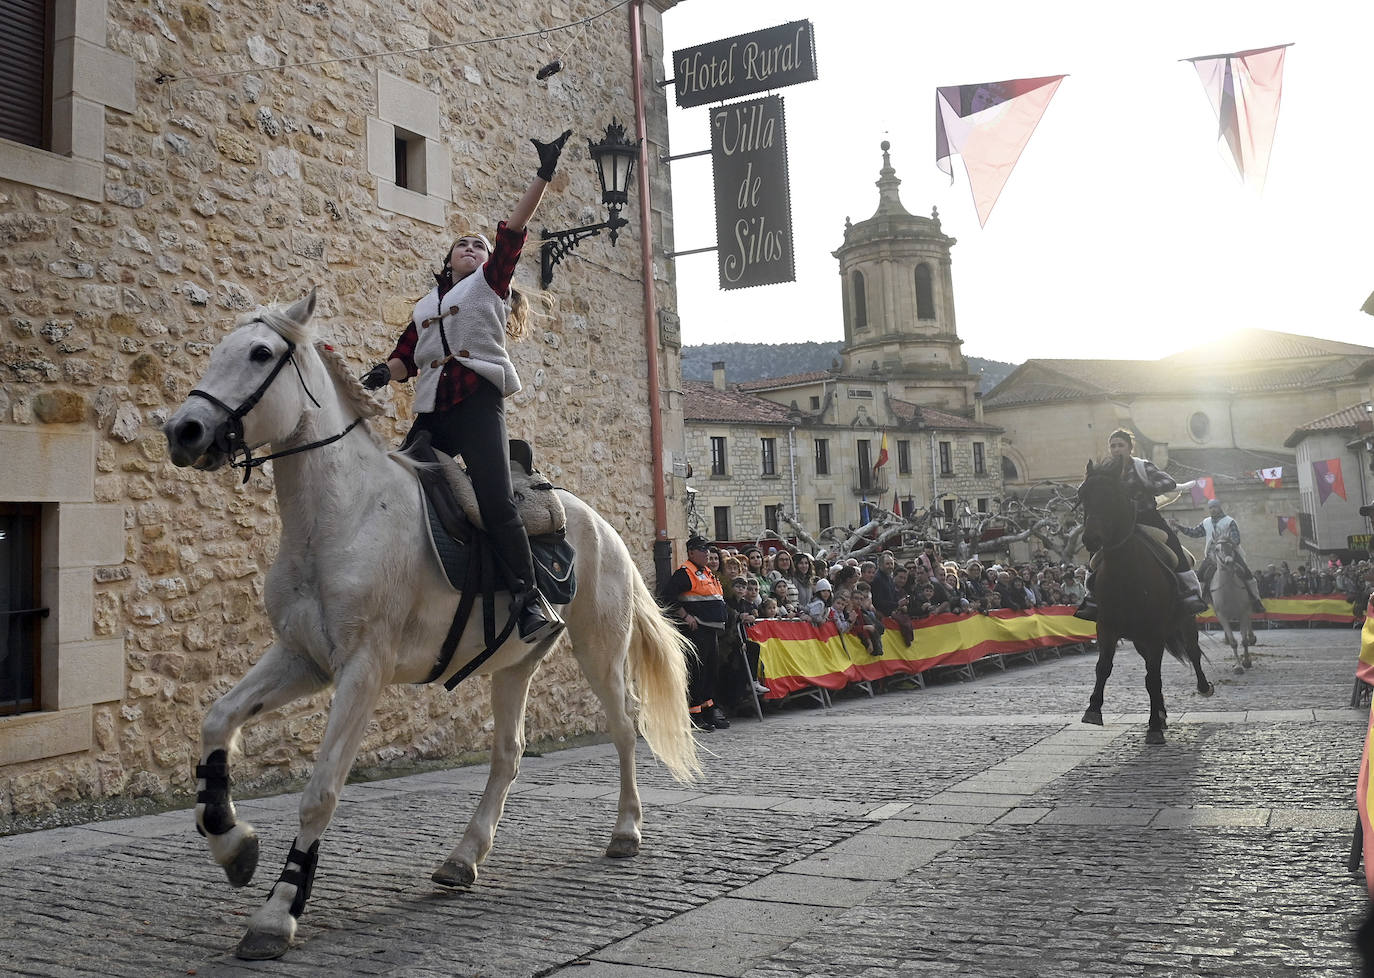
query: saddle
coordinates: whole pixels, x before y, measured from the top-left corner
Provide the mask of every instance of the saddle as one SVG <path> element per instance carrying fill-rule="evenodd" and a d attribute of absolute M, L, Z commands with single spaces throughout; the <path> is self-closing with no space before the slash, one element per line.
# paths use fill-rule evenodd
<path fill-rule="evenodd" d="M 422 464 L 418 476 L 424 495 L 429 543 L 451 587 L 460 592 L 467 582 L 473 540 L 486 536 L 475 493 L 465 470 L 450 456 L 433 448 L 428 432 L 422 432 L 404 450 L 404 454 Z M 576 554 L 566 538 L 566 512 L 551 483 L 534 469 L 532 447 L 524 440 L 509 440 L 512 484 L 518 513 L 526 529 L 534 561 L 537 586 L 551 604 L 569 604 L 576 590 L 573 562 Z M 460 508 L 455 510 L 451 502 L 456 499 Z"/>
<path fill-rule="evenodd" d="M 1134 533 L 1146 546 L 1149 552 L 1166 568 L 1175 574 L 1194 567 L 1195 560 L 1189 551 L 1183 550 L 1188 559 L 1186 567 L 1180 567 L 1173 551 L 1168 545 L 1168 535 L 1157 527 L 1137 524 L 1134 529 Z M 1089 565 L 1090 571 L 1097 572 L 1101 561 L 1103 550 L 1099 550 L 1091 555 Z"/>
<path fill-rule="evenodd" d="M 401 453 L 420 464 L 417 473 L 426 515 L 427 538 L 451 588 L 462 595 L 451 626 L 425 684 L 436 681 L 447 670 L 477 598 L 482 598 L 484 650 L 443 683 L 450 690 L 483 664 L 505 641 L 516 623 L 513 613 L 498 635 L 495 623 L 495 592 L 509 589 L 498 557 L 483 528 L 471 481 L 453 458 L 434 449 L 427 431 L 421 433 Z M 526 441 L 510 440 L 512 482 L 518 513 L 527 530 L 538 589 L 552 605 L 570 604 L 576 591 L 573 547 L 566 537 L 566 513 L 551 484 L 533 468 L 532 450 Z"/>

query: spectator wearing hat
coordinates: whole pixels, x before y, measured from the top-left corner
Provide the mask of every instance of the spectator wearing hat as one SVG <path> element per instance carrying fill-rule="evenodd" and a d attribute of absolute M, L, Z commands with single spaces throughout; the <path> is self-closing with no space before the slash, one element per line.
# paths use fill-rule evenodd
<path fill-rule="evenodd" d="M 833 601 L 833 591 L 830 581 L 825 578 L 819 578 L 813 586 L 813 598 L 806 610 L 813 624 L 819 627 L 827 620 Z"/>
<path fill-rule="evenodd" d="M 661 586 L 660 593 L 666 604 L 666 611 L 698 653 L 689 663 L 688 682 L 689 711 L 693 725 L 704 732 L 728 728 L 731 724 L 715 700 L 720 669 L 719 644 L 728 620 L 728 609 L 720 582 L 709 567 L 710 544 L 703 537 L 692 535 L 686 543 L 687 559 Z"/>

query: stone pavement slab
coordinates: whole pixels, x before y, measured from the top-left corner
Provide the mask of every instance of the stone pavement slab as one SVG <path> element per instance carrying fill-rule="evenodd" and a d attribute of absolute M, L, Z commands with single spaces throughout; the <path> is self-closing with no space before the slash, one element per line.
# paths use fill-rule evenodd
<path fill-rule="evenodd" d="M 428 878 L 457 840 L 486 778 L 485 768 L 469 767 L 349 786 L 321 847 L 320 872 L 294 948 L 276 963 L 239 962 L 231 951 L 281 866 L 296 828 L 298 793 L 239 802 L 262 839 L 261 866 L 248 888 L 231 890 L 184 811 L 1 838 L 0 974 L 78 978 L 196 974 L 197 978 L 392 976 L 399 978 L 693 978 L 697 976 L 868 978 L 1046 978 L 1206 976 L 1213 978 L 1322 978 L 1355 972 L 1347 935 L 1364 908 L 1364 882 L 1344 869 L 1354 815 L 1351 795 L 1369 711 L 1346 709 L 1359 636 L 1350 630 L 1268 630 L 1255 668 L 1235 677 L 1211 657 L 1215 697 L 1196 696 L 1190 671 L 1166 661 L 1164 681 L 1172 721 L 1164 747 L 1144 745 L 1146 698 L 1138 655 L 1118 655 L 1101 729 L 1078 722 L 1093 681 L 1093 656 L 1015 662 L 964 683 L 934 676 L 923 691 L 838 699 L 833 709 L 792 707 L 712 735 L 702 782 L 681 787 L 642 753 L 637 767 L 645 805 L 642 852 L 631 860 L 603 856 L 614 819 L 618 764 L 610 745 L 591 745 L 525 759 L 492 852 L 470 889 L 443 890 Z"/>

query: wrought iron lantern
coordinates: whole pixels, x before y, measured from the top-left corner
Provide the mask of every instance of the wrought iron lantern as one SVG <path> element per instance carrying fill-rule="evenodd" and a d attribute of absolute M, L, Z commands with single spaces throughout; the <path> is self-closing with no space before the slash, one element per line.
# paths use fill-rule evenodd
<path fill-rule="evenodd" d="M 639 140 L 630 141 L 626 136 L 625 129 L 613 118 L 602 141 L 597 144 L 588 139 L 588 151 L 595 165 L 602 192 L 602 202 L 608 209 L 608 220 L 600 223 L 557 231 L 541 230 L 541 286 L 547 289 L 553 278 L 554 267 L 585 238 L 598 235 L 603 230 L 608 230 L 611 244 L 616 245 L 619 230 L 630 222 L 619 215 L 628 200 L 628 189 L 639 150 Z"/>

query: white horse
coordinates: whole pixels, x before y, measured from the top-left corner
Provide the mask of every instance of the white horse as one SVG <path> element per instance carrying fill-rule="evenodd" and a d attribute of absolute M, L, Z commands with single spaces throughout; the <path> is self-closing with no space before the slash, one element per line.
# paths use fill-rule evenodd
<path fill-rule="evenodd" d="M 228 761 L 245 721 L 332 686 L 335 692 L 317 762 L 301 798 L 299 831 L 284 869 L 235 952 L 242 958 L 272 958 L 287 951 L 310 890 L 319 846 L 384 685 L 425 682 L 433 667 L 458 603 L 424 537 L 424 509 L 413 465 L 389 453 L 364 421 L 381 410 L 332 349 L 312 337 L 315 292 L 289 306 L 259 307 L 216 347 L 199 387 L 164 425 L 173 463 L 212 471 L 227 462 L 252 469 L 254 449 L 271 445 L 282 529 L 279 557 L 268 575 L 265 602 L 277 639 L 238 683 L 212 706 L 203 721 L 196 824 L 233 886 L 247 885 L 257 865 L 258 845 L 252 826 L 237 820 L 229 794 Z M 640 846 L 641 804 L 636 782 L 634 705 L 647 744 L 678 780 L 689 781 L 701 773 L 687 709 L 685 656 L 691 647 L 660 612 L 618 534 L 589 505 L 559 489 L 567 516 L 567 538 L 576 549 L 577 595 L 562 611 L 576 660 L 604 707 L 621 766 L 618 811 L 606 856 L 633 857 Z M 529 685 L 540 661 L 560 637 L 531 646 L 512 635 L 478 671 L 490 675 L 494 730 L 489 777 L 478 806 L 461 839 L 432 877 L 447 886 L 471 885 L 488 853 L 524 748 L 524 715 Z M 473 621 L 440 682 L 480 653 L 482 627 Z"/>
<path fill-rule="evenodd" d="M 1217 565 L 1210 584 L 1212 604 L 1222 628 L 1225 642 L 1231 647 L 1235 660 L 1233 672 L 1240 675 L 1252 665 L 1249 649 L 1255 641 L 1251 623 L 1252 608 L 1251 599 L 1246 582 L 1240 570 L 1235 545 L 1226 540 L 1215 542 L 1212 555 Z"/>

